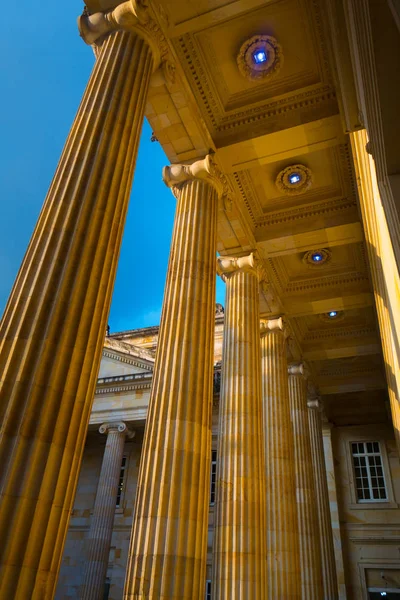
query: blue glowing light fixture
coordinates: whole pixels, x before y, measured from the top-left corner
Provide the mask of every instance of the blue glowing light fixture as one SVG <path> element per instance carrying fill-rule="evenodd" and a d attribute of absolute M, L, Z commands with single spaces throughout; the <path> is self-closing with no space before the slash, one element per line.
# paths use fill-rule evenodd
<path fill-rule="evenodd" d="M 380 593 L 381 596 L 387 596 L 387 593 L 383 591 L 383 592 Z"/>
<path fill-rule="evenodd" d="M 323 257 L 321 253 L 319 252 L 314 252 L 311 256 L 311 258 L 314 263 L 320 263 L 323 259 Z"/>
<path fill-rule="evenodd" d="M 267 61 L 267 54 L 265 50 L 261 49 L 260 49 L 253 53 L 253 59 L 255 63 L 255 64 L 259 64 L 263 63 Z"/>
<path fill-rule="evenodd" d="M 329 317 L 332 318 L 338 317 L 337 316 L 337 311 L 330 311 L 328 314 Z"/>
<path fill-rule="evenodd" d="M 289 181 L 292 185 L 300 182 L 301 178 L 300 174 L 298 173 L 292 173 L 289 177 Z"/>

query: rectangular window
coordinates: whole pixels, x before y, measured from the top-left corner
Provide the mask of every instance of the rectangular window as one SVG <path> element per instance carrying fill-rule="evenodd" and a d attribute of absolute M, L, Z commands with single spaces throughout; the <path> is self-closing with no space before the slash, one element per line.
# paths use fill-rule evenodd
<path fill-rule="evenodd" d="M 216 492 L 216 482 L 217 460 L 217 451 L 212 449 L 211 475 L 210 482 L 210 505 L 214 505 L 215 504 Z"/>
<path fill-rule="evenodd" d="M 379 442 L 352 442 L 351 445 L 356 487 L 357 497 L 357 502 L 380 502 L 388 500 L 387 492 L 383 469 L 382 455 Z"/>
<path fill-rule="evenodd" d="M 125 477 L 127 461 L 127 457 L 123 455 L 121 466 L 120 474 L 119 478 L 117 495 L 116 502 L 116 507 L 119 508 L 121 502 L 122 496 L 124 489 Z"/>
<path fill-rule="evenodd" d="M 206 580 L 206 587 L 205 600 L 211 600 L 211 580 Z"/>

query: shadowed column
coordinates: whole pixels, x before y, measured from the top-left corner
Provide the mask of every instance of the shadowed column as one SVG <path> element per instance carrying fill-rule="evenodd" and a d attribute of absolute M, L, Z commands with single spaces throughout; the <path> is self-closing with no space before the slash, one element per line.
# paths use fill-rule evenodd
<path fill-rule="evenodd" d="M 211 452 L 211 419 L 213 387 L 214 326 L 215 302 L 217 212 L 218 194 L 222 187 L 211 156 L 190 165 L 173 165 L 164 169 L 164 180 L 177 196 L 177 205 L 153 380 L 138 480 L 138 486 L 124 597 L 130 600 L 152 599 L 191 600 L 203 598 L 205 588 Z"/>
<path fill-rule="evenodd" d="M 144 110 L 151 73 L 157 63 L 146 32 L 151 29 L 147 10 L 133 0 L 105 16 L 101 14 L 80 18 L 81 32 L 91 31 L 88 41 L 97 40 L 96 22 L 101 22 L 102 45 L 29 246 L 9 299 L 0 328 L 0 370 L 1 384 L 0 411 L 1 433 L 0 437 L 1 493 L 0 518 L 1 558 L 0 598 L 45 600 L 53 596 L 77 480 L 97 376 L 143 119 Z M 108 35 L 112 30 L 124 28 L 119 20 L 124 9 L 124 17 L 131 11 L 128 31 L 121 31 Z"/>
<path fill-rule="evenodd" d="M 321 600 L 323 596 L 321 555 L 320 546 L 317 505 L 308 416 L 306 372 L 303 364 L 293 364 L 288 367 L 289 392 L 293 430 L 295 443 L 295 468 L 298 522 L 300 549 L 300 557 L 302 597 L 312 600 Z"/>
<path fill-rule="evenodd" d="M 308 400 L 308 412 L 310 431 L 311 448 L 314 470 L 318 518 L 320 538 L 323 584 L 324 588 L 324 600 L 336 600 L 338 597 L 338 587 L 336 571 L 336 565 L 331 518 L 327 477 L 323 443 L 321 404 L 317 398 Z"/>
<path fill-rule="evenodd" d="M 259 280 L 254 258 L 252 254 L 238 258 L 218 257 L 218 270 L 226 282 L 226 296 L 222 374 L 222 384 L 219 409 L 219 426 L 215 525 L 213 559 L 213 597 L 223 600 L 264 600 L 266 596 L 265 505 L 265 489 L 264 456 L 262 430 L 262 409 L 259 331 Z"/>
<path fill-rule="evenodd" d="M 101 425 L 99 429 L 100 433 L 107 433 L 107 438 L 97 490 L 95 502 L 88 538 L 84 580 L 80 597 L 84 600 L 102 600 L 104 595 L 104 589 L 107 572 L 114 520 L 119 479 L 126 437 L 134 437 L 135 433 L 128 430 L 126 424 L 122 422 L 111 422 Z"/>
<path fill-rule="evenodd" d="M 287 369 L 287 351 L 286 340 L 287 334 L 282 317 L 268 320 L 261 320 L 261 348 L 263 411 L 266 478 L 266 528 L 267 550 L 267 587 L 269 600 L 301 598 L 299 549 L 294 462 L 294 449 L 293 430 L 291 424 Z"/>

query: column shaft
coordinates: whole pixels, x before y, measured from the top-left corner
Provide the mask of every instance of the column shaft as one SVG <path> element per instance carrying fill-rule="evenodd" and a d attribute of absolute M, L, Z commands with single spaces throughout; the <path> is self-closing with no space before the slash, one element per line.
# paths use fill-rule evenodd
<path fill-rule="evenodd" d="M 338 597 L 338 589 L 332 527 L 330 509 L 326 467 L 324 454 L 321 413 L 318 401 L 315 400 L 308 403 L 308 412 L 310 431 L 311 448 L 314 471 L 316 499 L 320 538 L 322 570 L 322 574 L 324 591 L 324 600 L 336 600 Z"/>
<path fill-rule="evenodd" d="M 266 508 L 267 570 L 268 600 L 284 599 L 301 599 L 299 548 L 294 463 L 294 450 L 293 431 L 291 426 L 287 371 L 286 341 L 281 318 L 267 322 L 272 328 L 265 331 L 261 341 L 265 452 L 266 472 Z"/>
<path fill-rule="evenodd" d="M 151 394 L 138 480 L 134 519 L 124 594 L 126 599 L 186 599 L 203 598 L 205 588 L 211 448 L 211 425 L 213 370 L 216 257 L 217 193 L 209 182 L 194 176 L 174 188 L 178 198 Z M 175 165 L 171 170 L 181 168 Z"/>
<path fill-rule="evenodd" d="M 256 270 L 248 271 L 240 269 L 226 276 L 226 298 L 221 395 L 219 409 L 219 429 L 216 498 L 216 516 L 214 533 L 213 574 L 212 579 L 213 597 L 223 600 L 263 600 L 266 596 L 265 504 L 265 482 L 262 431 L 262 409 L 259 330 L 259 285 Z M 230 261 L 224 257 L 220 263 Z"/>
<path fill-rule="evenodd" d="M 52 597 L 62 553 L 93 397 L 133 174 L 153 60 L 149 45 L 134 33 L 118 32 L 104 41 L 65 147 L 34 233 L 7 305 L 0 329 L 0 362 L 1 384 L 0 420 L 2 424 L 0 449 L 1 481 L 0 538 L 2 542 L 2 575 L 0 579 L 0 597 L 43 600 Z"/>
<path fill-rule="evenodd" d="M 101 434 L 107 432 L 107 439 L 97 490 L 95 502 L 88 538 L 84 580 L 80 597 L 84 600 L 102 600 L 104 595 L 104 589 L 109 557 L 114 521 L 119 479 L 127 430 L 125 423 L 108 423 L 100 427 Z"/>
<path fill-rule="evenodd" d="M 298 524 L 300 548 L 300 557 L 302 597 L 312 600 L 321 600 L 323 596 L 321 554 L 320 545 L 316 494 L 311 449 L 307 402 L 307 387 L 302 365 L 289 366 L 289 393 L 291 408 L 292 422 L 295 444 L 295 470 L 297 505 Z"/>

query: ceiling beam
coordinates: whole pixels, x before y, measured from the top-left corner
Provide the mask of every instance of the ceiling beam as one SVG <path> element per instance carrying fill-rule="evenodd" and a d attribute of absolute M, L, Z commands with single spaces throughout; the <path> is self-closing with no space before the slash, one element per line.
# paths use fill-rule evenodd
<path fill-rule="evenodd" d="M 351 223 L 322 228 L 295 234 L 264 240 L 258 239 L 258 243 L 262 248 L 267 256 L 271 258 L 279 256 L 308 251 L 308 250 L 315 249 L 338 246 L 351 243 L 355 243 L 363 241 L 363 232 L 361 224 L 359 221 Z M 257 235 L 262 238 L 262 231 Z"/>
<path fill-rule="evenodd" d="M 311 153 L 344 143 L 345 139 L 340 116 L 335 115 L 293 127 L 246 140 L 226 146 L 217 150 L 218 161 L 225 173 L 231 173 L 245 169 L 250 169 L 258 166 L 283 160 L 291 159 L 298 156 Z"/>
<path fill-rule="evenodd" d="M 171 38 L 180 36 L 202 30 L 216 25 L 229 19 L 237 17 L 244 13 L 264 7 L 269 4 L 271 4 L 276 0 L 237 0 L 224 6 L 210 10 L 205 13 L 174 24 L 168 30 L 168 37 Z M 176 14 L 179 19 L 179 10 Z"/>
<path fill-rule="evenodd" d="M 372 293 L 360 293 L 343 296 L 335 295 L 329 298 L 317 300 L 307 299 L 296 297 L 283 298 L 287 316 L 292 317 L 298 317 L 310 315 L 327 313 L 333 310 L 338 311 L 343 311 L 362 308 L 372 306 L 374 301 Z"/>
<path fill-rule="evenodd" d="M 329 347 L 321 348 L 312 348 L 303 351 L 303 356 L 306 361 L 317 361 L 329 359 L 335 359 L 366 355 L 375 355 L 381 353 L 381 346 L 379 342 L 371 343 L 364 343 L 360 339 L 358 344 L 339 347 L 332 347 L 336 340 L 331 340 Z"/>

